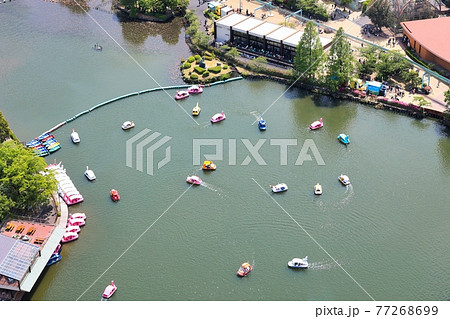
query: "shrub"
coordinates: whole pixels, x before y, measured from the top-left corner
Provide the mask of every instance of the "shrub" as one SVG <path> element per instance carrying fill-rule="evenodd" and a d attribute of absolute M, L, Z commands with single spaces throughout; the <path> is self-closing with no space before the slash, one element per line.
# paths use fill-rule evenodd
<path fill-rule="evenodd" d="M 228 65 L 224 65 L 223 68 L 224 70 L 228 69 Z"/>
<path fill-rule="evenodd" d="M 194 71 L 198 73 L 198 74 L 202 74 L 207 70 L 201 67 L 197 66 L 195 68 L 194 66 Z"/>
<path fill-rule="evenodd" d="M 187 62 L 183 65 L 184 70 L 185 69 L 189 69 L 191 67 L 191 63 Z"/>
<path fill-rule="evenodd" d="M 213 54 L 208 51 L 204 51 L 204 55 L 206 56 L 213 57 Z"/>
<path fill-rule="evenodd" d="M 204 56 L 204 59 L 210 61 L 214 60 L 213 59 L 213 57 L 209 56 Z"/>
<path fill-rule="evenodd" d="M 206 78 L 207 77 L 211 74 L 207 71 L 205 71 L 202 75 L 202 77 Z"/>
<path fill-rule="evenodd" d="M 193 73 L 190 75 L 190 79 L 193 80 L 197 80 L 198 79 L 198 75 L 195 73 Z"/>
<path fill-rule="evenodd" d="M 214 66 L 216 67 L 212 67 L 208 68 L 208 71 L 212 72 L 217 74 L 218 72 L 219 74 L 222 68 L 220 67 L 222 66 Z"/>
<path fill-rule="evenodd" d="M 182 64 L 186 61 L 185 60 L 183 57 L 181 60 L 181 64 Z"/>
<path fill-rule="evenodd" d="M 187 61 L 190 63 L 193 63 L 195 60 L 196 59 L 192 56 L 190 56 Z"/>
<path fill-rule="evenodd" d="M 220 78 L 220 80 L 226 80 L 230 78 L 231 77 L 231 73 L 225 73 L 227 74 L 222 74 Z"/>
<path fill-rule="evenodd" d="M 197 54 L 197 55 L 194 56 L 195 60 L 200 60 L 201 58 L 201 56 Z"/>

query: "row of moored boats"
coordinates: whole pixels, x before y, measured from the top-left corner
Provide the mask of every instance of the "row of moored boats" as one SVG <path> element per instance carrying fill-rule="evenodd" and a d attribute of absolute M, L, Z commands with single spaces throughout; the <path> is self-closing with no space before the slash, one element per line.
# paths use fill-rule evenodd
<path fill-rule="evenodd" d="M 48 155 L 51 153 L 55 152 L 61 148 L 60 144 L 56 139 L 54 135 L 49 133 L 45 133 L 25 144 L 30 149 L 38 156 L 43 157 Z"/>

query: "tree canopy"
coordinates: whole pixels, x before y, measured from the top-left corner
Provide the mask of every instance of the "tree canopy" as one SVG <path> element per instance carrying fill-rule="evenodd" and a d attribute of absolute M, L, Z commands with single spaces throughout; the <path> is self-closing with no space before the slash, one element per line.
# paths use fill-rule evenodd
<path fill-rule="evenodd" d="M 316 72 L 322 65 L 324 60 L 323 47 L 320 41 L 316 25 L 311 21 L 307 21 L 304 32 L 300 40 L 296 51 L 296 55 L 294 59 L 294 65 L 297 77 L 301 76 L 307 79 L 314 78 Z"/>
<path fill-rule="evenodd" d="M 353 58 L 350 45 L 342 27 L 340 27 L 332 41 L 331 47 L 329 51 L 327 63 L 328 70 L 329 74 L 326 79 L 327 86 L 333 91 L 337 91 L 342 84 L 347 84 L 351 77 L 353 70 L 353 64 L 354 58 Z"/>
<path fill-rule="evenodd" d="M 43 176 L 40 172 L 45 169 L 46 164 L 43 158 L 35 156 L 31 151 L 26 149 L 20 144 L 12 139 L 1 144 L 0 146 L 0 220 L 8 216 L 19 214 L 30 214 L 35 212 L 43 204 L 47 204 L 51 195 L 56 189 L 56 181 L 52 175 Z"/>
<path fill-rule="evenodd" d="M 373 24 L 379 29 L 386 27 L 392 29 L 396 26 L 396 19 L 392 11 L 388 0 L 370 0 L 365 13 L 370 19 Z"/>
<path fill-rule="evenodd" d="M 130 8 L 131 14 L 135 14 L 138 11 L 146 13 L 165 13 L 168 9 L 172 11 L 179 10 L 184 10 L 189 4 L 189 0 L 120 0 L 121 4 L 125 6 Z"/>
<path fill-rule="evenodd" d="M 12 139 L 17 141 L 17 139 L 13 133 L 10 129 L 8 124 L 1 111 L 0 112 L 0 143 L 1 143 L 7 140 Z"/>

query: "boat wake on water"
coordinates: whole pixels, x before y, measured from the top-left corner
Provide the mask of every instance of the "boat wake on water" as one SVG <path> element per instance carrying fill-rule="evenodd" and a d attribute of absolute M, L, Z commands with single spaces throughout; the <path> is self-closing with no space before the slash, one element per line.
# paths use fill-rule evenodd
<path fill-rule="evenodd" d="M 200 185 L 201 186 L 203 186 L 212 191 L 217 193 L 217 195 L 223 198 L 224 197 L 225 197 L 222 192 L 223 192 L 222 189 L 219 188 L 213 185 L 203 181 L 202 182 Z"/>
<path fill-rule="evenodd" d="M 346 186 L 346 192 L 345 190 L 344 195 L 348 195 L 340 201 L 337 205 L 340 206 L 347 204 L 351 198 L 352 198 L 354 194 L 354 190 L 352 186 L 352 184 Z"/>

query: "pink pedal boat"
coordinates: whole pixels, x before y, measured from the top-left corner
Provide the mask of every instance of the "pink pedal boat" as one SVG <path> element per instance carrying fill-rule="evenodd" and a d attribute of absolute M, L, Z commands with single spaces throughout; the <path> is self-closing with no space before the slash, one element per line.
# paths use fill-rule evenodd
<path fill-rule="evenodd" d="M 82 229 L 78 226 L 67 226 L 66 229 L 66 233 L 68 232 L 72 232 L 79 233 L 81 230 Z"/>
<path fill-rule="evenodd" d="M 109 299 L 114 293 L 117 289 L 117 287 L 114 283 L 114 281 L 111 281 L 111 284 L 106 287 L 102 295 L 103 298 Z"/>
<path fill-rule="evenodd" d="M 323 127 L 323 121 L 321 117 L 320 120 L 316 121 L 315 121 L 310 125 L 310 129 L 313 130 Z"/>
<path fill-rule="evenodd" d="M 199 94 L 203 92 L 203 88 L 202 87 L 197 85 L 192 85 L 194 86 L 189 87 L 187 91 L 188 91 L 189 94 Z"/>
<path fill-rule="evenodd" d="M 77 219 L 73 218 L 75 219 L 69 219 L 67 223 L 67 227 L 74 226 L 84 226 L 85 224 L 85 220 L 83 219 Z"/>
<path fill-rule="evenodd" d="M 224 111 L 220 112 L 222 113 L 218 113 L 212 116 L 214 117 L 211 118 L 211 122 L 214 123 L 219 122 L 226 119 L 226 117 L 224 113 Z"/>
<path fill-rule="evenodd" d="M 66 232 L 63 236 L 61 240 L 62 243 L 70 242 L 71 241 L 78 239 L 79 236 L 78 235 L 76 232 Z"/>
<path fill-rule="evenodd" d="M 193 175 L 192 176 L 188 176 L 186 180 L 186 182 L 191 184 L 200 185 L 202 183 L 202 179 L 200 177 Z"/>
<path fill-rule="evenodd" d="M 75 213 L 73 214 L 69 214 L 69 220 L 72 219 L 86 219 L 86 217 L 85 213 Z"/>
<path fill-rule="evenodd" d="M 175 94 L 175 99 L 178 100 L 183 99 L 189 97 L 189 92 L 187 91 L 177 91 L 176 96 Z"/>

